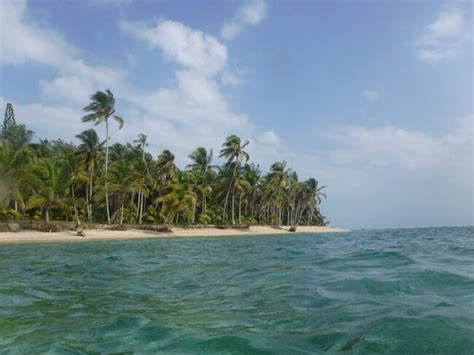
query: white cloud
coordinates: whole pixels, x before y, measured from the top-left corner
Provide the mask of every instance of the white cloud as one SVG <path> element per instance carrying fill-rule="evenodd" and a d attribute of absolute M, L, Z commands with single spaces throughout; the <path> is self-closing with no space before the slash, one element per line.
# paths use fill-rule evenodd
<path fill-rule="evenodd" d="M 86 103 L 90 94 L 97 90 L 110 87 L 112 90 L 125 87 L 125 72 L 104 66 L 93 66 L 86 63 L 79 55 L 80 51 L 66 42 L 62 35 L 55 31 L 42 27 L 33 25 L 34 21 L 28 17 L 28 9 L 26 0 L 4 1 L 0 9 L 1 37 L 0 64 L 5 65 L 18 65 L 33 62 L 39 63 L 53 67 L 58 71 L 58 76 L 51 81 L 41 80 L 40 85 L 43 95 L 62 104 L 64 99 L 81 104 Z"/>
<path fill-rule="evenodd" d="M 28 129 L 33 130 L 35 134 L 34 139 L 45 138 L 54 138 L 73 139 L 75 135 L 79 133 L 87 128 L 81 121 L 82 114 L 81 110 L 75 109 L 68 106 L 50 106 L 39 103 L 23 104 L 8 100 L 0 96 L 0 107 L 4 108 L 7 102 L 13 103 L 17 123 L 25 123 Z"/>
<path fill-rule="evenodd" d="M 380 97 L 380 95 L 378 91 L 372 90 L 364 90 L 362 93 L 363 96 L 366 101 L 370 104 L 374 104 L 378 102 Z"/>
<path fill-rule="evenodd" d="M 238 34 L 247 26 L 255 26 L 259 24 L 265 17 L 267 13 L 268 6 L 264 0 L 252 0 L 248 1 L 238 9 L 237 13 L 233 19 L 229 22 L 224 24 L 221 29 L 221 37 L 227 40 L 231 40 Z"/>
<path fill-rule="evenodd" d="M 68 44 L 60 34 L 45 27 L 32 26 L 34 20 L 27 17 L 28 10 L 26 1 L 9 2 L 2 9 L 2 19 L 8 20 L 7 25 L 18 31 L 21 40 L 7 42 L 5 46 L 11 57 L 2 56 L 2 65 L 22 64 L 29 62 L 43 63 L 57 70 L 57 75 L 53 80 L 40 80 L 40 90 L 47 103 L 14 104 L 18 119 L 36 132 L 38 138 L 47 137 L 58 137 L 72 140 L 76 134 L 91 126 L 80 122 L 83 114 L 81 109 L 88 101 L 89 95 L 98 89 L 111 88 L 118 98 L 118 109 L 126 121 L 126 129 L 120 131 L 112 126 L 111 136 L 118 141 L 132 140 L 138 133 L 146 132 L 151 140 L 150 150 L 155 153 L 164 148 L 174 149 L 178 157 L 186 157 L 198 144 L 218 150 L 227 135 L 235 133 L 253 141 L 257 149 L 259 131 L 248 119 L 245 114 L 233 112 L 220 88 L 220 84 L 236 84 L 239 79 L 228 67 L 228 50 L 214 36 L 188 27 L 181 23 L 173 21 L 163 21 L 152 27 L 140 22 L 133 23 L 125 21 L 121 23 L 122 30 L 147 43 L 151 49 L 159 49 L 170 62 L 178 66 L 174 73 L 176 86 L 143 91 L 128 84 L 126 71 L 99 65 L 90 65 L 78 55 L 81 51 Z M 34 50 L 22 44 L 34 43 Z M 271 142 L 266 142 L 266 146 L 271 146 Z"/>
<path fill-rule="evenodd" d="M 460 8 L 453 8 L 442 12 L 434 22 L 425 27 L 423 31 L 416 41 L 416 52 L 418 59 L 425 62 L 434 63 L 454 57 L 460 53 L 469 39 L 469 26 L 466 25 L 463 13 Z"/>
<path fill-rule="evenodd" d="M 223 45 L 213 36 L 190 28 L 178 22 L 168 20 L 160 22 L 157 26 L 148 26 L 144 23 L 140 22 L 134 22 L 122 21 L 121 26 L 122 30 L 149 44 L 151 48 L 157 48 L 161 49 L 167 58 L 190 69 L 198 72 L 202 75 L 213 76 L 221 71 L 224 67 L 227 61 L 227 48 Z"/>
<path fill-rule="evenodd" d="M 126 73 L 120 70 L 102 66 L 92 66 L 85 64 L 83 60 L 72 60 L 60 69 L 61 74 L 51 81 L 40 80 L 40 87 L 43 94 L 48 98 L 61 101 L 66 100 L 72 103 L 83 104 L 87 103 L 89 96 L 96 91 L 108 88 L 122 96 L 126 94 L 127 88 L 126 77 Z"/>
<path fill-rule="evenodd" d="M 26 13 L 27 7 L 27 0 L 17 0 L 15 1 L 2 1 L 0 8 L 0 24 L 1 28 L 0 35 L 1 41 L 0 64 L 11 64 L 18 65 L 29 61 L 33 61 L 48 65 L 57 66 L 66 62 L 75 52 L 74 48 L 67 43 L 60 34 L 54 31 L 31 25 Z"/>
<path fill-rule="evenodd" d="M 177 152 L 177 156 L 186 157 L 190 150 L 200 145 L 218 150 L 226 136 L 233 133 L 241 135 L 245 139 L 250 139 L 255 147 L 274 144 L 273 146 L 280 144 L 275 132 L 262 134 L 268 141 L 262 142 L 258 129 L 251 123 L 246 115 L 232 110 L 221 90 L 221 84 L 236 84 L 240 80 L 228 67 L 228 49 L 212 35 L 196 30 L 176 21 L 164 20 L 155 25 L 148 25 L 142 22 L 121 21 L 121 30 L 148 44 L 151 49 L 159 49 L 170 62 L 178 65 L 174 73 L 176 86 L 156 89 L 149 92 L 130 95 L 128 99 L 139 108 L 143 126 L 155 135 L 160 145 L 171 148 Z"/>
<path fill-rule="evenodd" d="M 316 135 L 317 144 L 309 146 L 311 153 L 298 155 L 293 158 L 295 168 L 303 177 L 316 176 L 323 185 L 327 185 L 328 200 L 323 207 L 323 213 L 327 214 L 335 225 L 345 225 L 349 227 L 358 227 L 419 226 L 465 224 L 473 223 L 474 165 L 474 114 L 451 123 L 452 129 L 438 135 L 391 126 L 338 126 Z"/>
<path fill-rule="evenodd" d="M 430 135 L 419 131 L 411 131 L 391 126 L 383 126 L 370 128 L 362 126 L 353 126 L 349 125 L 336 127 L 319 136 L 336 145 L 330 151 L 328 155 L 334 165 L 373 167 L 384 166 L 389 166 L 393 168 L 425 168 L 441 164 L 448 165 L 456 163 L 468 163 L 472 158 L 470 148 L 473 142 L 474 132 L 473 115 L 455 122 L 453 130 L 439 136 Z"/>

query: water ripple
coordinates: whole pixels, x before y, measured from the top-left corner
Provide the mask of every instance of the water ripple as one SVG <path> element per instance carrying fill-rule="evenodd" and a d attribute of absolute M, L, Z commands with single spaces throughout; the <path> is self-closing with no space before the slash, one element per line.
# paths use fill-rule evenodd
<path fill-rule="evenodd" d="M 85 243 L 0 246 L 0 354 L 41 353 L 81 354 L 86 353 L 220 353 L 264 354 L 271 353 L 294 354 L 332 353 L 377 354 L 472 354 L 474 350 L 474 227 L 360 231 L 338 234 L 299 235 L 267 237 L 189 238 Z"/>

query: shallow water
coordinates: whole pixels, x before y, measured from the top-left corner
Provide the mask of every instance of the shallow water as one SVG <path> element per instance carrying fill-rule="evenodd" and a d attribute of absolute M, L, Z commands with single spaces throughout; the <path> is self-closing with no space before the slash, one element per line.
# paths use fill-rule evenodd
<path fill-rule="evenodd" d="M 337 234 L 243 237 L 176 238 L 105 242 L 42 244 L 0 246 L 0 353 L 89 353 L 93 352 L 180 353 L 303 353 L 474 354 L 474 227 L 454 228 L 403 229 L 360 231 Z"/>

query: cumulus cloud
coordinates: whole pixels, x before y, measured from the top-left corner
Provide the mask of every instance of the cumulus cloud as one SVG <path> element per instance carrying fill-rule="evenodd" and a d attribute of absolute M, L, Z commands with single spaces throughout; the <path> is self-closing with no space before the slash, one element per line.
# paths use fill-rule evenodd
<path fill-rule="evenodd" d="M 90 94 L 98 90 L 103 90 L 108 87 L 124 96 L 127 90 L 126 74 L 124 71 L 104 66 L 89 66 L 81 59 L 70 61 L 59 69 L 60 74 L 54 79 L 50 81 L 40 80 L 40 87 L 43 94 L 48 98 L 56 100 L 67 100 L 74 104 L 83 104 L 88 101 Z"/>
<path fill-rule="evenodd" d="M 68 106 L 51 106 L 38 103 L 24 104 L 9 100 L 0 96 L 0 107 L 4 108 L 7 102 L 13 103 L 16 118 L 18 123 L 26 123 L 28 129 L 34 130 L 35 135 L 34 139 L 43 138 L 54 138 L 73 139 L 74 136 L 86 128 L 79 118 L 83 115 L 80 109 L 75 109 Z"/>
<path fill-rule="evenodd" d="M 40 63 L 55 68 L 59 75 L 50 81 L 42 80 L 40 84 L 42 92 L 46 97 L 58 101 L 67 100 L 78 103 L 87 102 L 89 95 L 96 90 L 108 87 L 112 89 L 125 88 L 125 73 L 120 70 L 103 66 L 95 66 L 87 64 L 84 59 L 80 58 L 80 50 L 67 43 L 61 34 L 47 28 L 33 25 L 34 21 L 28 17 L 28 8 L 26 0 L 18 0 L 3 2 L 0 14 L 1 25 L 4 30 L 0 31 L 2 48 L 0 52 L 0 65 L 18 65 L 30 62 Z"/>
<path fill-rule="evenodd" d="M 114 140 L 123 141 L 132 139 L 139 133 L 145 132 L 149 135 L 151 152 L 156 153 L 165 147 L 174 150 L 179 157 L 186 157 L 192 149 L 200 145 L 218 149 L 227 135 L 234 133 L 251 140 L 257 152 L 262 151 L 257 145 L 271 146 L 279 144 L 275 134 L 265 133 L 266 141 L 259 140 L 259 130 L 251 123 L 246 115 L 232 110 L 220 86 L 224 84 L 236 84 L 239 79 L 228 67 L 228 49 L 212 35 L 189 27 L 179 22 L 168 20 L 151 25 L 141 22 L 121 21 L 120 26 L 123 31 L 149 46 L 151 50 L 158 50 L 174 67 L 175 85 L 143 91 L 128 83 L 126 71 L 101 65 L 91 65 L 79 55 L 82 51 L 66 43 L 61 34 L 47 28 L 33 25 L 34 19 L 29 18 L 27 2 L 21 1 L 6 3 L 1 14 L 3 21 L 18 34 L 14 41 L 8 37 L 2 44 L 1 65 L 19 65 L 31 62 L 44 64 L 55 69 L 58 75 L 52 79 L 39 81 L 42 97 L 50 104 L 40 103 L 25 104 L 14 102 L 18 120 L 25 123 L 36 132 L 37 137 L 56 137 L 71 139 L 79 132 L 88 127 L 79 121 L 83 113 L 81 109 L 87 102 L 90 94 L 98 89 L 111 88 L 118 98 L 117 108 L 126 120 L 126 129 L 120 131 L 112 125 L 111 134 Z M 247 22 L 256 22 L 251 14 L 246 14 Z M 5 104 L 7 99 L 1 99 L 0 103 Z M 23 45 L 33 43 L 33 47 Z M 9 52 L 10 56 L 4 56 L 5 52 Z"/>
<path fill-rule="evenodd" d="M 17 0 L 15 1 L 3 1 L 0 10 L 0 21 L 2 30 L 0 34 L 2 49 L 0 52 L 0 64 L 11 64 L 18 65 L 29 61 L 33 61 L 48 65 L 56 66 L 61 65 L 66 62 L 73 54 L 75 50 L 64 39 L 58 32 L 46 29 L 29 24 L 26 12 L 27 8 L 27 0 Z"/>
<path fill-rule="evenodd" d="M 126 32 L 133 35 L 137 38 L 146 42 L 152 48 L 160 48 L 167 58 L 190 69 L 198 72 L 202 75 L 213 76 L 220 72 L 225 66 L 228 57 L 227 48 L 223 45 L 213 36 L 190 28 L 176 21 L 167 20 L 161 22 L 155 26 L 149 26 L 142 22 L 137 22 L 121 21 L 121 29 Z"/>
<path fill-rule="evenodd" d="M 147 118 L 142 121 L 144 127 L 157 135 L 157 140 L 176 150 L 181 155 L 185 155 L 196 146 L 201 145 L 218 150 L 225 136 L 235 133 L 251 140 L 254 146 L 280 143 L 275 133 L 266 132 L 261 135 L 267 138 L 265 142 L 262 141 L 258 130 L 243 113 L 236 113 L 230 107 L 221 89 L 221 83 L 234 82 L 238 79 L 228 73 L 228 49 L 210 34 L 189 27 L 179 22 L 167 20 L 151 25 L 141 22 L 122 21 L 121 30 L 144 42 L 152 49 L 158 49 L 176 67 L 174 74 L 176 86 L 161 88 L 144 93 L 129 96 L 129 101 L 133 102 L 141 111 L 140 115 Z"/>
<path fill-rule="evenodd" d="M 465 22 L 464 15 L 461 9 L 457 8 L 453 8 L 448 10 L 441 12 L 437 19 L 426 27 L 419 36 L 416 42 L 416 52 L 418 59 L 425 62 L 434 63 L 454 57 L 459 54 L 468 42 L 470 32 L 469 27 Z"/>
<path fill-rule="evenodd" d="M 248 1 L 238 9 L 236 14 L 233 19 L 229 22 L 224 24 L 221 29 L 221 37 L 226 40 L 231 40 L 244 29 L 249 26 L 255 26 L 259 24 L 265 17 L 267 13 L 268 6 L 264 0 L 252 0 Z"/>

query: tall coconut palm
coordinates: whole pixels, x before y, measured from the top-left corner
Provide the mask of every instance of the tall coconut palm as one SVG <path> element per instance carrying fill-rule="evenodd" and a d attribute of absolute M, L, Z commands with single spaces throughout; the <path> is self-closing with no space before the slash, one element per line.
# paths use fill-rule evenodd
<path fill-rule="evenodd" d="M 147 140 L 147 136 L 144 134 L 140 133 L 137 138 L 133 143 L 137 143 L 142 152 L 142 161 L 145 167 L 146 173 L 147 175 L 148 173 L 148 169 L 147 164 L 145 158 L 145 147 L 148 146 Z M 144 207 L 145 202 L 144 193 L 140 188 L 138 191 L 138 216 L 139 224 L 142 224 L 141 223 Z"/>
<path fill-rule="evenodd" d="M 76 192 L 76 189 L 81 186 L 88 183 L 89 176 L 83 168 L 83 164 L 80 157 L 72 150 L 66 152 L 63 157 L 64 163 L 64 167 L 66 170 L 69 177 L 69 185 L 72 199 L 74 214 L 75 221 L 78 227 L 80 225 L 80 221 L 78 207 L 78 200 Z"/>
<path fill-rule="evenodd" d="M 248 139 L 242 144 L 240 137 L 234 135 L 230 135 L 226 140 L 220 153 L 219 157 L 223 157 L 227 159 L 227 165 L 232 167 L 233 172 L 230 179 L 224 203 L 223 218 L 224 222 L 226 219 L 226 214 L 228 203 L 229 196 L 232 188 L 234 185 L 234 181 L 237 171 L 240 167 L 242 162 L 246 162 L 250 159 L 248 153 L 243 150 L 249 143 Z M 232 224 L 235 224 L 234 204 L 232 204 Z"/>
<path fill-rule="evenodd" d="M 132 170 L 133 168 L 127 160 L 123 159 L 119 159 L 111 164 L 109 174 L 110 172 L 109 180 L 108 191 L 112 197 L 117 201 L 118 208 L 114 211 L 112 218 L 113 221 L 119 219 L 119 223 L 122 224 L 124 220 L 125 204 L 127 197 L 127 195 L 132 193 L 134 189 L 132 185 Z"/>
<path fill-rule="evenodd" d="M 92 112 L 82 118 L 82 122 L 93 122 L 97 125 L 105 121 L 106 131 L 106 140 L 105 138 L 106 146 L 105 169 L 105 191 L 106 203 L 107 221 L 110 225 L 110 214 L 108 194 L 107 190 L 108 180 L 108 173 L 109 151 L 108 147 L 109 139 L 109 118 L 112 117 L 119 125 L 119 129 L 123 128 L 124 121 L 121 117 L 115 114 L 115 99 L 111 91 L 108 88 L 105 92 L 101 91 L 98 91 L 90 97 L 91 101 L 84 109 L 85 112 Z"/>
<path fill-rule="evenodd" d="M 286 169 L 286 162 L 285 161 L 281 162 L 276 162 L 270 167 L 270 171 L 267 177 L 267 194 L 269 202 L 273 205 L 274 212 L 273 214 L 275 219 L 274 223 L 278 224 L 282 224 L 282 211 L 285 200 L 285 191 L 287 187 L 288 181 L 289 170 Z"/>
<path fill-rule="evenodd" d="M 198 175 L 197 177 L 198 187 L 201 193 L 201 212 L 204 219 L 206 215 L 206 195 L 212 191 L 209 181 L 211 176 L 212 169 L 216 168 L 216 166 L 211 164 L 213 156 L 212 148 L 209 152 L 203 147 L 199 147 L 188 156 L 193 162 L 186 167 L 196 171 L 197 171 Z"/>
<path fill-rule="evenodd" d="M 313 216 L 314 216 L 318 206 L 322 202 L 322 198 L 326 198 L 326 194 L 322 190 L 327 186 L 318 186 L 319 182 L 313 178 L 309 178 L 306 182 L 308 198 L 307 204 L 308 214 L 308 219 L 307 221 L 308 225 L 311 225 Z"/>
<path fill-rule="evenodd" d="M 142 158 L 145 162 L 145 147 L 148 146 L 147 137 L 145 134 L 140 133 L 139 135 L 138 133 L 137 139 L 134 140 L 134 143 L 137 143 L 142 152 Z"/>
<path fill-rule="evenodd" d="M 82 143 L 77 148 L 76 154 L 79 156 L 83 163 L 87 172 L 88 178 L 86 192 L 86 200 L 88 217 L 88 221 L 92 223 L 93 213 L 93 203 L 94 181 L 95 173 L 98 166 L 98 161 L 99 157 L 102 152 L 104 142 L 100 142 L 97 133 L 93 128 L 82 132 L 76 136 Z"/>
<path fill-rule="evenodd" d="M 261 177 L 261 172 L 258 165 L 253 164 L 246 164 L 244 167 L 244 177 L 248 184 L 248 200 L 246 206 L 250 206 L 250 218 L 253 219 L 255 218 L 255 205 L 259 188 Z"/>
<path fill-rule="evenodd" d="M 175 158 L 174 154 L 173 154 L 168 150 L 163 150 L 161 154 L 158 157 L 156 164 L 158 171 L 160 181 L 162 185 L 166 184 L 167 180 L 171 179 L 175 174 L 178 170 L 178 169 L 174 162 Z"/>

